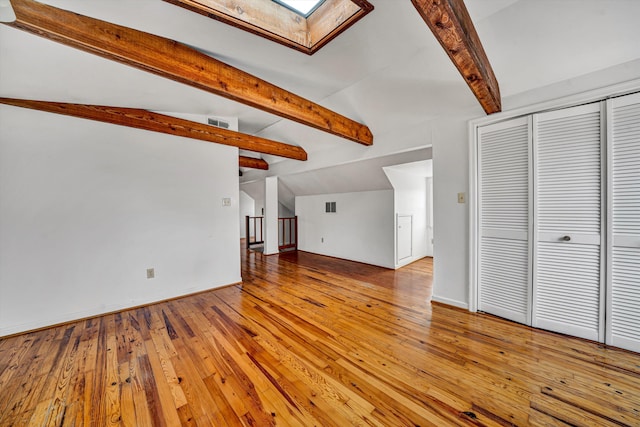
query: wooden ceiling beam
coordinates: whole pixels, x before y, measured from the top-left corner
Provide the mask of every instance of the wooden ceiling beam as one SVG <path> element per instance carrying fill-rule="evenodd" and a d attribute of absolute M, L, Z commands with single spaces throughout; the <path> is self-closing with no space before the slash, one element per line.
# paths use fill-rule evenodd
<path fill-rule="evenodd" d="M 0 104 L 9 105 L 92 120 L 188 138 L 231 146 L 246 150 L 298 160 L 307 160 L 307 154 L 303 148 L 234 131 L 211 126 L 141 109 L 91 105 L 53 102 L 7 98 L 0 98 Z"/>
<path fill-rule="evenodd" d="M 269 170 L 269 166 L 266 161 L 262 159 L 244 156 L 239 156 L 239 166 L 242 167 L 257 169 L 265 170 Z"/>
<path fill-rule="evenodd" d="M 435 36 L 465 80 L 487 114 L 491 114 L 501 111 L 501 98 L 498 83 L 471 19 L 465 6 L 463 0 L 411 0 L 415 7 Z"/>
<path fill-rule="evenodd" d="M 365 145 L 372 145 L 373 137 L 368 127 L 234 67 L 215 59 L 177 41 L 78 14 L 31 0 L 10 0 L 17 17 L 15 21 L 6 24 L 55 41 L 76 48 L 156 74 L 265 111 Z"/>

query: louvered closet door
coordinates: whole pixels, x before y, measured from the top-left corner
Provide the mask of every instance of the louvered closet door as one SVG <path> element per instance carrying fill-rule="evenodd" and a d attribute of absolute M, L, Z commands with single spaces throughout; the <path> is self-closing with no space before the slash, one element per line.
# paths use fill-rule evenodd
<path fill-rule="evenodd" d="M 602 150 L 601 107 L 599 103 L 534 115 L 534 123 L 535 205 L 534 226 L 536 241 L 534 247 L 533 326 L 594 340 L 603 340 L 604 325 L 602 321 L 604 308 L 601 261 L 602 191 L 601 166 Z"/>
<path fill-rule="evenodd" d="M 608 258 L 608 304 L 607 343 L 613 345 L 640 352 L 640 94 L 634 94 L 608 101 L 607 109 L 609 120 L 609 168 L 610 172 L 609 193 L 609 210 L 611 219 L 609 223 Z"/>
<path fill-rule="evenodd" d="M 530 177 L 531 125 L 530 118 L 523 118 L 479 128 L 479 223 L 480 227 L 478 301 L 479 310 L 490 313 L 525 324 L 530 324 L 530 293 L 531 288 L 529 231 L 530 227 L 529 204 Z"/>

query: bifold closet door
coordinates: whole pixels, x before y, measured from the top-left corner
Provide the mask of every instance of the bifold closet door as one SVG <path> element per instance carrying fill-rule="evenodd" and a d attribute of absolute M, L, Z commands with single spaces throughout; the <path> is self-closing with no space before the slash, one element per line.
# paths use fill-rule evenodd
<path fill-rule="evenodd" d="M 534 221 L 533 288 L 532 325 L 537 327 L 589 339 L 604 341 L 604 294 L 602 266 L 602 166 L 602 131 L 601 104 L 597 103 L 534 115 L 533 119 L 535 176 Z"/>
<path fill-rule="evenodd" d="M 531 118 L 522 118 L 478 128 L 478 144 L 479 231 L 478 306 L 479 310 L 522 323 L 530 324 L 531 273 L 530 245 L 529 241 L 530 219 L 529 213 L 531 141 Z"/>
<path fill-rule="evenodd" d="M 640 93 L 609 100 L 607 106 L 609 125 L 608 133 L 609 139 L 608 162 L 610 174 L 608 210 L 610 214 L 608 248 L 608 264 L 607 343 L 613 345 L 640 352 Z"/>

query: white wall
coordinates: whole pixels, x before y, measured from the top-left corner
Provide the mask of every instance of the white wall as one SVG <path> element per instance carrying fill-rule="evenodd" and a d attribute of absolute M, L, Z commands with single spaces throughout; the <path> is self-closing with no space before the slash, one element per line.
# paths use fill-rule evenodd
<path fill-rule="evenodd" d="M 426 250 L 426 256 L 433 256 L 433 247 L 434 249 L 433 240 L 433 178 L 429 177 L 430 178 L 425 178 L 426 192 L 427 211 L 426 214 L 426 235 L 427 239 Z"/>
<path fill-rule="evenodd" d="M 246 216 L 255 216 L 255 200 L 244 191 L 240 190 L 239 193 L 239 216 L 240 238 L 246 238 Z"/>
<path fill-rule="evenodd" d="M 298 218 L 299 241 L 298 248 L 305 251 L 391 268 L 395 268 L 394 255 L 394 239 L 393 190 L 374 191 L 306 196 L 296 196 L 296 214 Z M 336 202 L 336 213 L 325 213 L 325 202 Z"/>
<path fill-rule="evenodd" d="M 264 182 L 265 186 L 265 199 L 264 232 L 264 254 L 269 255 L 279 253 L 278 224 L 278 177 L 267 177 Z"/>
<path fill-rule="evenodd" d="M 292 217 L 296 214 L 295 213 L 291 211 L 288 207 L 281 203 L 278 203 L 278 216 L 282 218 Z"/>
<path fill-rule="evenodd" d="M 468 148 L 467 117 L 437 120 L 433 135 L 433 182 L 434 263 L 433 300 L 461 307 L 468 309 L 468 205 L 457 203 L 457 193 L 462 192 L 468 195 Z"/>
<path fill-rule="evenodd" d="M 383 168 L 394 188 L 394 218 L 397 220 L 398 215 L 410 215 L 412 219 L 412 256 L 400 260 L 397 257 L 397 244 L 396 246 L 395 265 L 396 269 L 426 256 L 427 254 L 427 191 L 425 178 L 390 167 L 391 168 Z M 394 228 L 397 237 L 397 222 Z"/>
<path fill-rule="evenodd" d="M 237 149 L 213 144 L 85 120 L 0 105 L 0 336 L 174 297 L 240 281 Z M 146 268 L 155 268 L 155 279 L 146 279 Z M 231 206 L 223 207 L 222 198 L 231 198 Z"/>
<path fill-rule="evenodd" d="M 265 194 L 265 187 L 264 178 L 259 180 L 247 183 L 240 183 L 240 189 L 248 194 L 254 201 L 254 212 L 252 216 L 264 216 Z"/>
<path fill-rule="evenodd" d="M 285 209 L 281 209 L 280 214 L 281 218 L 282 217 L 294 216 L 295 206 L 295 195 L 293 191 L 285 184 L 283 179 L 279 175 L 278 184 L 278 198 L 279 204 Z"/>

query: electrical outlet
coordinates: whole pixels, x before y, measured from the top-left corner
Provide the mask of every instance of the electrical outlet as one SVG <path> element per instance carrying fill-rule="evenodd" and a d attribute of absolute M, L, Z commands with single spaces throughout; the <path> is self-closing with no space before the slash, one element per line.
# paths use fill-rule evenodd
<path fill-rule="evenodd" d="M 150 279 L 155 277 L 155 273 L 154 268 L 148 268 L 146 271 L 147 279 Z"/>
<path fill-rule="evenodd" d="M 222 201 L 222 206 L 228 207 L 226 206 L 231 206 L 231 198 L 223 198 Z"/>
<path fill-rule="evenodd" d="M 463 204 L 466 202 L 465 193 L 463 192 L 457 193 L 458 203 Z"/>

